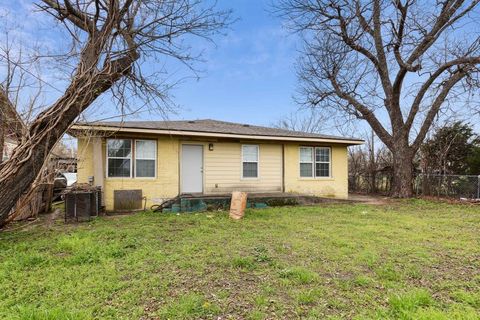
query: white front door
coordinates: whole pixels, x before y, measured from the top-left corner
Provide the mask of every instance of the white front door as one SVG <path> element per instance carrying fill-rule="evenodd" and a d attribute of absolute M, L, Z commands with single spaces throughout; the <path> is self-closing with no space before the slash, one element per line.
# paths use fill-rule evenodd
<path fill-rule="evenodd" d="M 181 193 L 203 193 L 203 145 L 190 145 L 186 144 L 182 146 L 181 173 Z"/>

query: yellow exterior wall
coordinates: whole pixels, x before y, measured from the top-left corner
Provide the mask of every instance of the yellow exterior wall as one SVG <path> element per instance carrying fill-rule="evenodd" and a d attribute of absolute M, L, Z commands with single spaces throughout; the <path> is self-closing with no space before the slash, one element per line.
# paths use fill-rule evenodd
<path fill-rule="evenodd" d="M 107 210 L 113 210 L 114 190 L 123 190 L 142 189 L 142 194 L 147 198 L 147 209 L 153 204 L 158 204 L 167 199 L 177 196 L 179 189 L 179 165 L 178 156 L 179 152 L 178 148 L 179 144 L 178 139 L 169 137 L 153 137 L 153 139 L 157 139 L 157 171 L 156 178 L 106 178 L 104 172 L 104 181 L 105 185 L 104 196 L 104 202 Z M 80 138 L 78 141 L 79 161 L 78 170 L 78 183 L 88 183 L 88 177 L 93 175 L 92 146 L 86 139 Z M 104 138 L 102 144 L 104 167 L 106 169 L 106 141 Z M 147 138 L 152 139 L 152 137 L 148 137 L 143 136 L 138 138 Z M 81 150 L 87 150 L 83 152 L 84 156 L 81 156 Z"/>
<path fill-rule="evenodd" d="M 344 145 L 335 145 L 331 146 L 331 177 L 327 178 L 300 178 L 299 149 L 304 144 L 285 144 L 285 191 L 326 197 L 332 197 L 345 199 L 348 198 L 348 166 L 347 147 Z"/>
<path fill-rule="evenodd" d="M 148 138 L 157 140 L 157 178 L 106 178 L 104 173 L 104 200 L 107 210 L 113 210 L 113 190 L 121 190 L 142 189 L 144 195 L 147 199 L 147 208 L 164 200 L 178 195 L 180 188 L 180 156 L 182 143 L 199 144 L 204 145 L 204 194 L 222 194 L 237 190 L 252 192 L 281 192 L 284 184 L 286 192 L 298 193 L 329 197 L 348 198 L 348 174 L 347 147 L 343 145 L 332 145 L 332 178 L 300 178 L 299 169 L 299 148 L 302 144 L 288 143 L 284 145 L 284 152 L 281 143 L 264 144 L 260 143 L 248 143 L 259 145 L 259 152 L 260 158 L 258 179 L 242 179 L 241 174 L 241 142 L 212 142 L 215 148 L 211 152 L 208 148 L 208 142 L 183 141 L 178 138 L 163 136 L 143 136 L 127 137 L 128 138 Z M 78 183 L 88 183 L 89 177 L 94 175 L 93 148 L 88 138 L 78 138 Z M 106 169 L 106 141 L 103 137 L 102 144 L 104 167 Z M 285 164 L 283 183 L 282 160 Z"/>
<path fill-rule="evenodd" d="M 94 174 L 93 167 L 93 146 L 90 142 L 90 138 L 78 138 L 77 151 L 77 183 L 89 183 L 88 178 Z"/>
<path fill-rule="evenodd" d="M 178 149 L 178 139 L 167 137 L 159 137 L 157 140 L 157 171 L 156 178 L 105 178 L 105 204 L 107 210 L 113 210 L 113 198 L 114 190 L 123 190 L 142 189 L 142 194 L 147 200 L 147 208 L 154 204 L 159 204 L 165 200 L 177 196 L 179 188 L 179 172 Z M 103 148 L 105 153 L 106 147 Z"/>
<path fill-rule="evenodd" d="M 214 151 L 208 151 L 208 143 L 204 149 L 204 157 L 205 161 L 204 168 L 204 193 L 209 194 L 222 194 L 229 193 L 233 191 L 260 192 L 282 192 L 282 144 L 265 144 L 251 143 L 259 146 L 259 178 L 242 178 L 242 161 L 241 157 L 242 151 L 242 143 L 214 143 Z"/>

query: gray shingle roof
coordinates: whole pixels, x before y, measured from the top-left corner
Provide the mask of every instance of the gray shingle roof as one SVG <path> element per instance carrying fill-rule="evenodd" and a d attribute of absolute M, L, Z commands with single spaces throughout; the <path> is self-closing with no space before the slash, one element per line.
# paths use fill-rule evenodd
<path fill-rule="evenodd" d="M 96 126 L 105 126 L 122 128 L 145 129 L 167 130 L 176 131 L 184 131 L 214 133 L 249 135 L 265 136 L 307 138 L 330 139 L 341 140 L 353 140 L 361 142 L 361 139 L 311 133 L 259 126 L 206 119 L 201 120 L 179 121 L 131 121 L 117 122 L 111 121 L 90 123 L 87 125 Z M 85 123 L 77 123 L 80 125 L 85 125 Z"/>

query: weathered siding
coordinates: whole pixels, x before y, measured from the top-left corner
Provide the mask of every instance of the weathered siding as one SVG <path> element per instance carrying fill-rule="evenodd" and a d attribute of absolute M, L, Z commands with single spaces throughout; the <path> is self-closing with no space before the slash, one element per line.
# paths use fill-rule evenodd
<path fill-rule="evenodd" d="M 348 168 L 347 147 L 343 145 L 331 145 L 331 177 L 327 178 L 306 178 L 300 177 L 299 152 L 299 148 L 304 144 L 285 144 L 285 191 L 327 197 L 344 198 L 348 198 Z"/>
<path fill-rule="evenodd" d="M 250 178 L 242 179 L 241 142 L 213 142 L 215 148 L 211 152 L 208 148 L 208 142 L 184 142 L 204 145 L 204 194 L 222 194 L 237 190 L 252 192 L 280 192 L 284 183 L 286 192 L 291 192 L 331 197 L 348 198 L 348 180 L 347 147 L 343 145 L 332 145 L 332 178 L 301 178 L 299 171 L 299 147 L 303 144 L 289 143 L 285 144 L 284 157 L 281 143 L 264 144 L 250 143 L 259 145 L 259 177 L 255 179 Z M 157 178 L 106 178 L 103 171 L 105 202 L 107 210 L 113 210 L 113 194 L 114 190 L 142 189 L 144 195 L 147 199 L 147 207 L 160 202 L 165 199 L 175 197 L 180 189 L 180 180 L 179 163 L 180 149 L 183 142 L 177 138 L 162 136 L 146 136 L 142 135 L 137 138 L 150 138 L 157 139 Z M 78 183 L 88 183 L 88 178 L 94 175 L 95 167 L 93 160 L 93 147 L 91 141 L 85 138 L 78 138 Z M 107 168 L 105 163 L 106 141 L 103 137 L 102 142 L 102 150 L 103 168 Z M 282 184 L 282 160 L 285 164 L 285 180 Z"/>
<path fill-rule="evenodd" d="M 228 193 L 234 191 L 261 192 L 278 192 L 282 191 L 282 145 L 278 144 L 255 144 L 259 146 L 259 165 L 258 178 L 242 178 L 242 161 L 241 157 L 242 151 L 242 143 L 214 143 L 214 151 L 208 151 L 208 143 L 204 149 L 205 167 L 205 181 L 204 185 L 206 194 L 211 194 Z"/>

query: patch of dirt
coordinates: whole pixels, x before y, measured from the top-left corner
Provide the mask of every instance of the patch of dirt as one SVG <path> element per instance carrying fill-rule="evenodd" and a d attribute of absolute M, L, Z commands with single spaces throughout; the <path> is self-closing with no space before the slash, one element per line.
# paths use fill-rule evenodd
<path fill-rule="evenodd" d="M 63 213 L 60 209 L 56 209 L 52 212 L 39 214 L 38 217 L 19 221 L 15 221 L 7 225 L 2 229 L 0 231 L 12 232 L 13 231 L 29 231 L 39 227 L 45 227 L 51 230 L 56 220 L 63 219 Z"/>
<path fill-rule="evenodd" d="M 360 194 L 350 193 L 348 199 L 348 200 L 352 201 L 356 203 L 361 203 L 375 205 L 383 205 L 390 204 L 394 201 L 390 198 L 385 196 L 379 195 L 370 195 Z"/>

